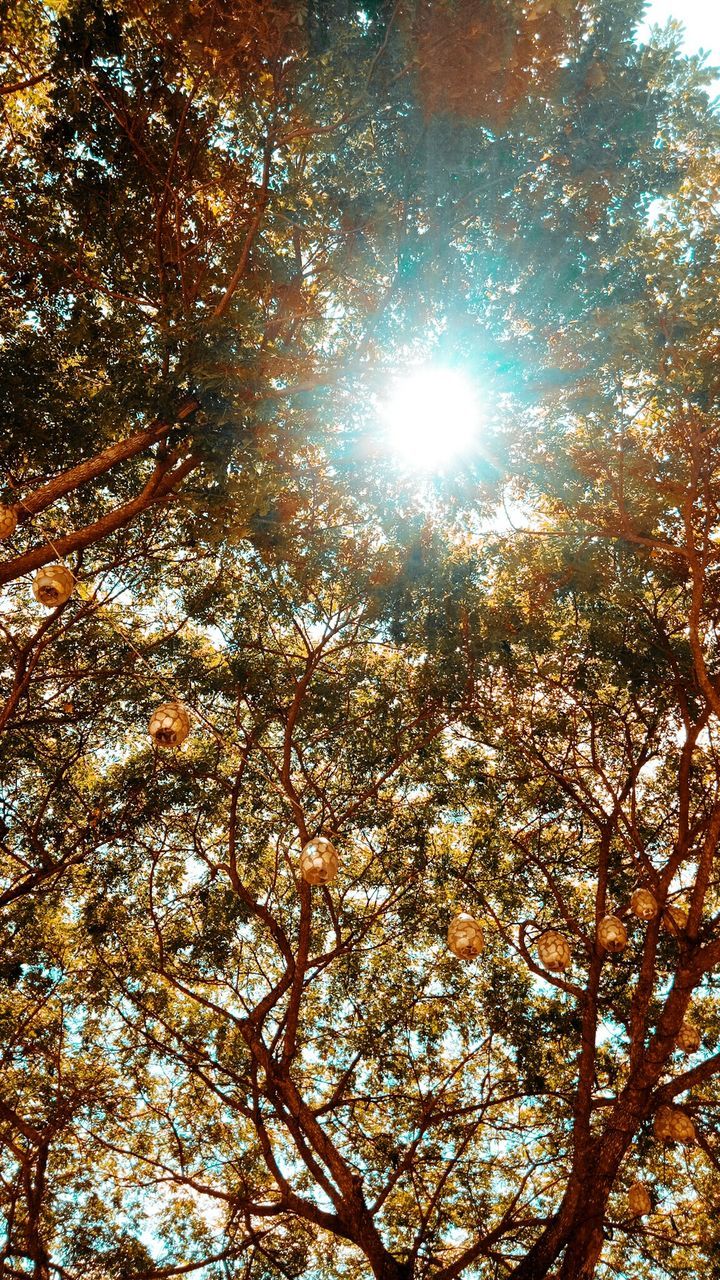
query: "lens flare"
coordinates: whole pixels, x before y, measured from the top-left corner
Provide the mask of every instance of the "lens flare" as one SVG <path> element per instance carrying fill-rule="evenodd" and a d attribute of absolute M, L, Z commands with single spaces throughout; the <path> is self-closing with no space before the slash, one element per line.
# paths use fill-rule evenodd
<path fill-rule="evenodd" d="M 475 390 L 471 381 L 459 371 L 445 368 L 423 367 L 397 378 L 381 408 L 390 450 L 403 465 L 422 471 L 443 471 L 455 460 L 470 451 L 476 441 L 480 424 L 480 412 Z"/>

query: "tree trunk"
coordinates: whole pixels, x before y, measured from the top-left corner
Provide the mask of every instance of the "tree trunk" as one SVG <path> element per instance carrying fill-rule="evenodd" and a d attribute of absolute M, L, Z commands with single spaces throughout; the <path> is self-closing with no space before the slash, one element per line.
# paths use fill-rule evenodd
<path fill-rule="evenodd" d="M 372 1270 L 376 1280 L 412 1280 L 412 1263 L 401 1262 L 387 1252 L 384 1257 L 371 1262 Z"/>
<path fill-rule="evenodd" d="M 591 1216 L 584 1220 L 581 1219 L 566 1248 L 560 1272 L 560 1280 L 593 1280 L 602 1249 L 604 1238 L 603 1229 L 604 1205 L 599 1210 L 595 1206 Z"/>

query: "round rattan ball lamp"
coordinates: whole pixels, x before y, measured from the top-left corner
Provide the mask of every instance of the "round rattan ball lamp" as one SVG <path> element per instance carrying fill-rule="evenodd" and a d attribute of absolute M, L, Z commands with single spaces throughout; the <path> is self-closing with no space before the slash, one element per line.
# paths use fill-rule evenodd
<path fill-rule="evenodd" d="M 658 904 L 653 894 L 647 889 L 642 887 L 635 890 L 631 896 L 630 905 L 631 912 L 639 919 L 645 921 L 650 921 L 658 914 Z"/>
<path fill-rule="evenodd" d="M 669 905 L 664 909 L 662 917 L 662 923 L 663 927 L 667 932 L 676 937 L 683 933 L 687 925 L 689 912 L 686 906 L 679 904 Z"/>
<path fill-rule="evenodd" d="M 607 915 L 600 920 L 597 930 L 597 941 L 603 949 L 612 954 L 616 954 L 622 951 L 627 944 L 627 933 L 624 923 L 616 915 Z"/>
<path fill-rule="evenodd" d="M 12 507 L 0 504 L 0 541 L 4 540 L 12 536 L 17 526 L 18 518 L 16 510 Z"/>
<path fill-rule="evenodd" d="M 548 930 L 540 936 L 536 945 L 539 958 L 544 967 L 552 972 L 563 972 L 570 966 L 572 955 L 570 945 L 563 934 L 555 930 Z"/>
<path fill-rule="evenodd" d="M 473 960 L 482 952 L 484 945 L 484 938 L 481 924 L 469 912 L 459 911 L 449 925 L 447 937 L 448 947 L 455 956 L 463 960 Z"/>
<path fill-rule="evenodd" d="M 644 1183 L 638 1181 L 631 1186 L 628 1192 L 627 1199 L 628 1209 L 631 1216 L 638 1217 L 646 1215 L 650 1213 L 652 1209 L 652 1202 L 650 1194 Z"/>
<path fill-rule="evenodd" d="M 47 565 L 40 569 L 33 579 L 33 592 L 36 598 L 40 603 L 49 608 L 55 608 L 65 603 L 71 596 L 74 586 L 74 579 L 72 573 L 62 564 Z"/>
<path fill-rule="evenodd" d="M 700 1047 L 701 1041 L 701 1037 L 700 1030 L 691 1018 L 686 1017 L 681 1026 L 676 1039 L 677 1047 L 684 1053 L 688 1055 L 696 1053 Z"/>
<path fill-rule="evenodd" d="M 334 880 L 338 872 L 339 866 L 339 860 L 337 851 L 331 841 L 323 836 L 316 836 L 305 844 L 300 854 L 300 869 L 303 879 L 311 885 L 318 886 L 327 884 Z"/>
<path fill-rule="evenodd" d="M 653 1125 L 655 1137 L 663 1143 L 678 1143 L 684 1145 L 692 1145 L 696 1140 L 696 1132 L 694 1123 L 690 1117 L 679 1108 L 663 1105 L 658 1108 Z"/>
<path fill-rule="evenodd" d="M 172 701 L 158 706 L 153 713 L 148 726 L 148 732 L 155 745 L 162 748 L 171 749 L 179 747 L 189 734 L 190 722 L 188 714 L 185 708 L 180 702 Z"/>

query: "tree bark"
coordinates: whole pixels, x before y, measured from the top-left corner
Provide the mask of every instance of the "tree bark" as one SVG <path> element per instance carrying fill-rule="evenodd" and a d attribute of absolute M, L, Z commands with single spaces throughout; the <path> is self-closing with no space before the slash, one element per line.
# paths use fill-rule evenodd
<path fill-rule="evenodd" d="M 603 1232 L 604 1204 L 598 1206 L 595 1202 L 590 1216 L 580 1222 L 566 1248 L 560 1273 L 560 1280 L 592 1280 L 601 1254 L 604 1238 Z"/>
<path fill-rule="evenodd" d="M 121 507 L 117 508 L 89 526 L 53 540 L 52 544 L 45 543 L 22 555 L 0 565 L 0 583 L 7 583 L 46 564 L 89 546 L 128 524 L 138 515 L 156 503 L 167 498 L 185 477 L 199 465 L 199 458 L 192 456 L 173 470 L 156 472 L 139 495 Z"/>
<path fill-rule="evenodd" d="M 66 494 L 105 473 L 120 462 L 133 457 L 168 434 L 174 424 L 156 421 L 145 429 L 113 445 L 63 473 L 27 495 L 16 504 L 19 523 L 27 521 L 31 516 L 40 512 Z M 177 414 L 177 421 L 184 421 L 198 406 L 199 401 L 192 399 L 182 405 Z"/>

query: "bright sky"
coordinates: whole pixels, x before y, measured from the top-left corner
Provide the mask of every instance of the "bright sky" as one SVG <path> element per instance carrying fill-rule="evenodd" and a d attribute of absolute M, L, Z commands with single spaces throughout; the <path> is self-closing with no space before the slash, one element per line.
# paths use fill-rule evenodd
<path fill-rule="evenodd" d="M 717 0 L 651 0 L 646 17 L 647 22 L 664 24 L 671 17 L 679 19 L 685 27 L 686 37 L 686 47 L 689 52 L 697 52 L 700 47 L 711 54 L 710 61 L 711 65 L 720 65 L 720 5 Z"/>

